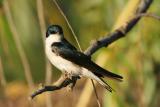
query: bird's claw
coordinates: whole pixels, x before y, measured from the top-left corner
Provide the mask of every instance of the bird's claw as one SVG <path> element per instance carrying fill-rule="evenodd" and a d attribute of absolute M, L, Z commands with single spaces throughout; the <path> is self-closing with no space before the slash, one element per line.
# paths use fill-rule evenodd
<path fill-rule="evenodd" d="M 65 71 L 64 75 L 66 79 L 67 78 L 72 79 L 72 73 L 69 73 Z"/>

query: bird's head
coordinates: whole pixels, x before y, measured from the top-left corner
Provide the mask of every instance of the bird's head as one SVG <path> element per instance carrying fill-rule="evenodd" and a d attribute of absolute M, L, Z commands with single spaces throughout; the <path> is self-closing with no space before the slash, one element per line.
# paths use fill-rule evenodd
<path fill-rule="evenodd" d="M 61 27 L 62 26 L 56 25 L 50 25 L 47 30 L 46 34 L 46 38 L 50 36 L 55 36 L 60 35 L 58 36 L 63 36 L 63 31 Z"/>

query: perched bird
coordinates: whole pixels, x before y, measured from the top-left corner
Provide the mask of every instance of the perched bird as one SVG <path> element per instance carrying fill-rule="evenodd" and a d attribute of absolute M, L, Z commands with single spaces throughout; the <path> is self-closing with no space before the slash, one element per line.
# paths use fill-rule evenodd
<path fill-rule="evenodd" d="M 98 82 L 108 90 L 109 90 L 111 93 L 113 89 L 101 78 L 105 77 L 108 77 L 114 79 L 119 80 L 123 79 L 123 77 L 119 75 L 113 73 L 109 71 L 104 69 L 98 65 L 93 62 L 90 57 L 79 51 L 64 38 L 64 36 L 62 28 L 58 25 L 52 25 L 48 27 L 46 34 L 45 47 L 45 51 L 48 58 L 52 64 L 64 73 L 66 73 L 72 76 L 80 76 L 89 78 L 97 81 Z"/>

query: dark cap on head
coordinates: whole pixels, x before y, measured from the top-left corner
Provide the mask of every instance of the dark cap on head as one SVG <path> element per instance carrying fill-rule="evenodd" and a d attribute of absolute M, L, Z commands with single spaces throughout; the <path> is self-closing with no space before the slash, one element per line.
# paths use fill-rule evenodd
<path fill-rule="evenodd" d="M 52 34 L 57 34 L 55 33 L 63 34 L 63 30 L 62 30 L 61 26 L 57 25 L 50 25 L 47 30 L 46 34 L 46 38 L 47 37 Z"/>

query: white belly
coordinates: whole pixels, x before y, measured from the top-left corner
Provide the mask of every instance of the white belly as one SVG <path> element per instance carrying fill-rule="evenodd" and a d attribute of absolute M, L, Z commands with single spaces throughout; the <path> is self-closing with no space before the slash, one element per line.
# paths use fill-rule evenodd
<path fill-rule="evenodd" d="M 74 64 L 71 62 L 62 58 L 59 56 L 58 56 L 52 52 L 51 48 L 46 46 L 46 51 L 45 49 L 46 53 L 46 54 L 51 63 L 57 68 L 63 72 L 67 72 L 73 75 L 81 75 L 81 67 L 77 66 L 79 65 Z"/>

